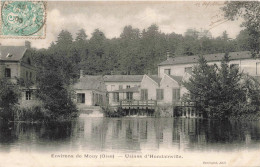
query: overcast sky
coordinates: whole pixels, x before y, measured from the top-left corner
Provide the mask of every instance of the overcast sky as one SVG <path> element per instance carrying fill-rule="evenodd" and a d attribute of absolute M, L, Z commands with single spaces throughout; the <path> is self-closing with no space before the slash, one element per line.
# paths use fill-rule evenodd
<path fill-rule="evenodd" d="M 57 36 L 62 29 L 70 31 L 74 37 L 77 31 L 82 28 L 85 29 L 89 39 L 94 29 L 99 29 L 104 32 L 107 38 L 119 37 L 125 25 L 131 25 L 135 28 L 139 28 L 141 30 L 148 27 L 153 23 L 157 24 L 162 32 L 169 33 L 173 32 L 183 34 L 187 28 L 192 28 L 210 30 L 214 38 L 215 37 L 221 35 L 225 29 L 231 38 L 235 38 L 241 29 L 240 24 L 242 20 L 224 22 L 221 9 L 219 8 L 223 6 L 223 2 L 209 3 L 209 4 L 202 2 L 66 2 L 48 2 L 47 6 L 46 37 L 45 39 L 38 39 L 30 40 L 33 47 L 40 48 L 47 48 L 52 41 L 56 41 Z M 2 45 L 23 45 L 25 39 L 0 39 Z"/>

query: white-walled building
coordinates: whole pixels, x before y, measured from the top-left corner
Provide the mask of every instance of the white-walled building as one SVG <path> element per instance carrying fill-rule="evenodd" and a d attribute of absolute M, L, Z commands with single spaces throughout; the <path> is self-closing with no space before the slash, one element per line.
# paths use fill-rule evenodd
<path fill-rule="evenodd" d="M 160 84 L 161 78 L 159 78 L 155 75 L 144 75 L 142 80 L 140 90 L 141 88 L 140 93 L 141 95 L 140 96 L 141 100 L 154 100 L 158 99 L 156 97 L 156 91 L 160 88 Z"/>
<path fill-rule="evenodd" d="M 181 86 L 182 77 L 180 76 L 164 75 L 163 78 L 159 78 L 158 76 L 154 75 L 144 75 L 144 76 L 141 83 L 140 92 L 140 96 L 141 100 L 156 100 L 158 104 L 172 104 L 179 101 L 183 90 Z"/>
<path fill-rule="evenodd" d="M 19 103 L 21 107 L 30 107 L 36 104 L 38 101 L 35 96 L 36 86 L 35 88 L 36 74 L 36 68 L 32 56 L 28 51 L 28 50 L 27 46 L 0 46 L 0 79 L 3 79 L 11 81 L 13 83 L 18 84 L 17 81 L 19 81 L 19 88 L 21 92 L 21 97 L 19 97 Z"/>
<path fill-rule="evenodd" d="M 139 99 L 139 89 L 143 76 L 144 75 L 104 75 L 103 78 L 105 84 L 109 99 L 109 104 L 115 106 L 113 105 L 118 105 L 121 100 L 128 100 Z"/>
<path fill-rule="evenodd" d="M 158 76 L 162 78 L 165 73 L 171 75 L 185 76 L 185 73 L 189 73 L 191 72 L 193 67 L 198 63 L 199 55 L 194 55 L 196 56 L 185 56 L 170 58 L 162 62 L 158 65 Z M 248 74 L 252 76 L 260 76 L 260 58 L 256 59 L 252 58 L 251 53 L 247 51 L 242 51 L 244 52 L 231 52 L 229 53 L 230 65 L 232 65 L 237 66 L 240 70 L 240 71 Z M 208 62 L 208 64 L 212 65 L 215 64 L 220 65 L 221 61 L 225 54 L 223 53 L 219 53 L 217 54 L 213 54 L 203 55 Z"/>
<path fill-rule="evenodd" d="M 106 89 L 104 81 L 102 76 L 98 76 L 84 75 L 86 76 L 81 76 L 79 80 L 73 87 L 76 93 L 76 99 L 77 105 L 79 108 L 83 108 L 87 106 L 101 106 L 106 104 L 107 98 L 106 93 Z"/>
<path fill-rule="evenodd" d="M 85 105 L 96 105 L 95 99 L 94 95 L 102 96 L 102 99 L 107 96 L 108 100 L 107 103 L 112 106 L 119 106 L 122 101 L 136 105 L 143 104 L 148 101 L 153 102 L 152 104 L 161 105 L 174 105 L 179 103 L 184 94 L 188 93 L 187 89 L 182 84 L 183 81 L 187 81 L 190 77 L 193 67 L 198 64 L 199 56 L 185 56 L 179 57 L 169 58 L 158 65 L 158 75 L 114 75 L 96 76 L 92 76 L 92 78 L 84 79 L 80 80 L 81 84 L 76 90 L 78 94 L 78 101 L 80 101 L 79 95 L 84 94 Z M 230 65 L 238 67 L 240 71 L 248 74 L 252 76 L 256 76 L 260 77 L 260 59 L 255 59 L 251 57 L 251 52 L 235 52 L 229 53 L 230 61 Z M 210 65 L 217 64 L 219 67 L 225 54 L 221 53 L 219 54 L 215 54 L 203 55 Z M 192 108 L 188 108 L 187 113 L 182 116 L 194 117 L 198 116 Z M 89 79 L 95 81 L 87 81 Z M 102 80 L 102 84 L 98 81 Z M 103 86 L 97 86 L 101 84 Z"/>

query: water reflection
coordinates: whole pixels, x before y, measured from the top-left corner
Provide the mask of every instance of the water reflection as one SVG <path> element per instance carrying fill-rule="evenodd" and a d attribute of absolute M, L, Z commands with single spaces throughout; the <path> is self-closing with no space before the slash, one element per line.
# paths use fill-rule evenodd
<path fill-rule="evenodd" d="M 100 151 L 133 152 L 166 150 L 173 151 L 228 151 L 239 150 L 260 149 L 260 121 L 250 122 L 224 121 L 218 121 L 198 119 L 151 118 L 80 118 L 71 122 L 59 123 L 54 123 L 46 125 L 42 124 L 38 124 L 34 125 L 21 123 L 0 123 L 0 151 L 4 152 L 21 151 L 56 152 L 57 151 L 89 151 L 87 150 Z"/>

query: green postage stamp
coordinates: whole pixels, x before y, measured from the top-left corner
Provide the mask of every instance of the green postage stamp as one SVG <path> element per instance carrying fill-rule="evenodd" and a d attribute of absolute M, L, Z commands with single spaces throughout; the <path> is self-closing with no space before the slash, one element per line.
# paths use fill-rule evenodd
<path fill-rule="evenodd" d="M 0 37 L 3 38 L 45 38 L 45 34 L 46 28 L 45 29 L 46 17 L 46 3 L 41 1 L 2 1 L 1 4 L 1 24 Z"/>

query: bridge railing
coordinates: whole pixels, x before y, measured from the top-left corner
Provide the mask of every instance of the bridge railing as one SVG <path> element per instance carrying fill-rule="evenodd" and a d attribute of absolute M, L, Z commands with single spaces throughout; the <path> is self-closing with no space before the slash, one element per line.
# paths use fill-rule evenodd
<path fill-rule="evenodd" d="M 157 101 L 155 100 L 121 100 L 120 103 L 120 107 L 156 107 L 157 105 Z"/>

